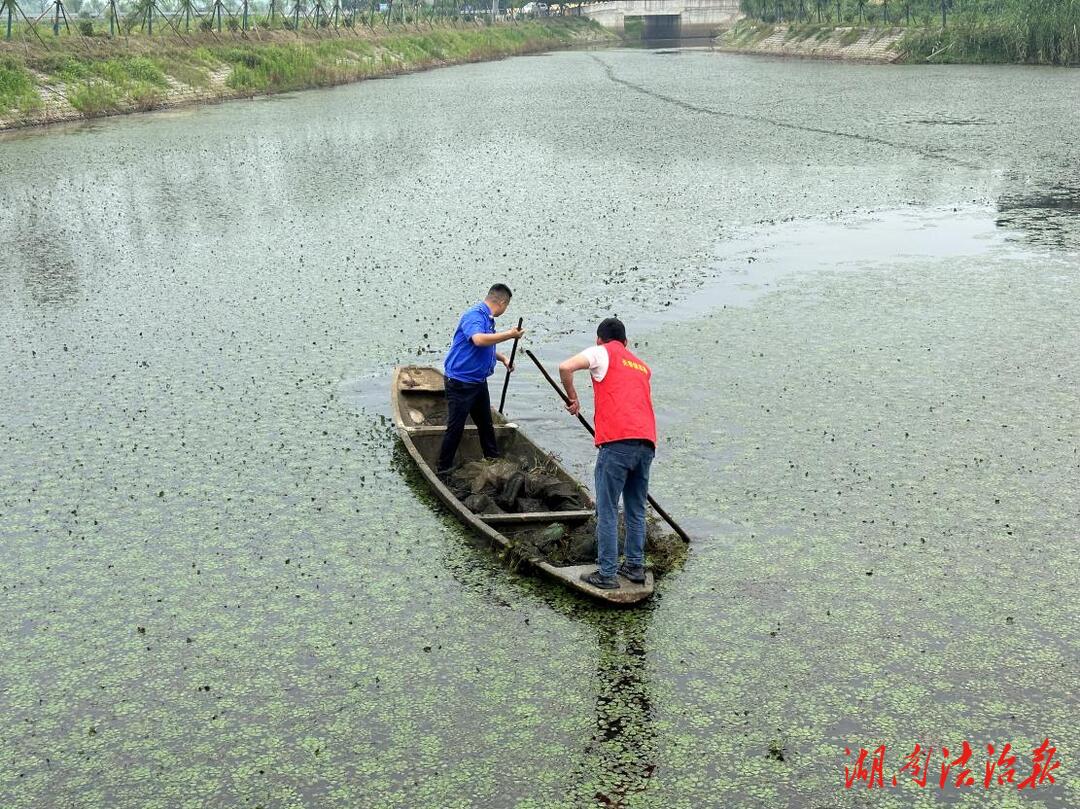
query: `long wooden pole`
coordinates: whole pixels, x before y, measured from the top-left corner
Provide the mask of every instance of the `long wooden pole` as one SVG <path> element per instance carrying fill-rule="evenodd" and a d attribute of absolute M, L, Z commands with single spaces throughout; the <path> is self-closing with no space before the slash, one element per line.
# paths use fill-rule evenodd
<path fill-rule="evenodd" d="M 662 519 L 687 543 L 691 541 L 690 537 L 670 516 L 651 495 L 647 495 L 648 502 Z M 525 353 L 536 365 L 549 383 L 566 405 L 570 404 L 569 398 L 558 384 L 550 375 L 539 360 L 529 349 L 525 349 Z M 587 430 L 591 435 L 595 436 L 595 430 L 588 420 L 579 413 L 575 415 L 578 420 Z"/>
<path fill-rule="evenodd" d="M 513 344 L 506 375 L 501 395 L 498 411 L 501 415 L 503 412 L 511 373 L 510 369 L 513 367 L 520 337 L 516 337 Z M 518 326 L 518 330 L 522 329 L 523 322 L 523 318 L 519 318 Z"/>

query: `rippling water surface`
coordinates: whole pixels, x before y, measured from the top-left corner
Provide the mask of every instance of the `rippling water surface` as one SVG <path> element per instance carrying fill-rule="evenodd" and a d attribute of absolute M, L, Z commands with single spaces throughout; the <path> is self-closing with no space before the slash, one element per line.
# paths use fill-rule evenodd
<path fill-rule="evenodd" d="M 569 52 L 454 68 L 324 91 L 13 135 L 0 139 L 0 618 L 0 804 L 9 807 L 466 807 L 891 807 L 943 801 L 962 806 L 1077 806 L 1079 635 L 1077 629 L 1080 442 L 1080 73 L 1058 69 L 863 66 L 725 56 L 697 50 Z M 598 318 L 618 312 L 651 367 L 662 436 L 652 491 L 696 536 L 685 568 L 663 580 L 649 608 L 613 614 L 502 567 L 416 486 L 387 422 L 389 371 L 400 362 L 439 362 L 458 314 L 498 279 L 516 290 L 507 321 L 524 316 L 531 348 L 552 363 L 589 343 Z M 509 414 L 588 480 L 594 451 L 533 370 L 522 367 L 510 388 Z M 916 743 L 934 748 L 929 787 L 844 790 L 845 749 L 887 747 L 887 780 Z M 1031 794 L 980 785 L 986 743 L 1015 745 L 1020 779 L 1044 736 L 1057 742 L 1061 778 Z M 972 742 L 978 787 L 935 789 L 941 747 Z"/>

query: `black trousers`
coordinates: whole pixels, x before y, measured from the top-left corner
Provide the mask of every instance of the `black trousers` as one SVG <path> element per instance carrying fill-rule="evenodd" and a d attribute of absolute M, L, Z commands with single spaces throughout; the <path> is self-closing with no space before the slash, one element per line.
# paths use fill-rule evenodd
<path fill-rule="evenodd" d="M 464 431 L 466 419 L 471 416 L 478 429 L 479 440 L 485 457 L 490 458 L 498 457 L 498 453 L 491 413 L 490 401 L 487 382 L 467 383 L 447 378 L 445 382 L 445 394 L 448 406 L 447 427 L 442 444 L 437 465 L 437 472 L 445 472 L 452 467 Z"/>

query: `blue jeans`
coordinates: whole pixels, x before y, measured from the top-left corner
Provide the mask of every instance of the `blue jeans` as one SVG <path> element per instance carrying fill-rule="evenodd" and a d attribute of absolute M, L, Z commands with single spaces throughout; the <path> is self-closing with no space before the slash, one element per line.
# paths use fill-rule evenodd
<path fill-rule="evenodd" d="M 618 504 L 621 495 L 625 512 L 625 561 L 630 566 L 644 565 L 645 517 L 650 467 L 656 451 L 650 444 L 631 441 L 617 441 L 605 444 L 600 447 L 595 469 L 598 565 L 602 576 L 615 577 L 618 567 Z"/>

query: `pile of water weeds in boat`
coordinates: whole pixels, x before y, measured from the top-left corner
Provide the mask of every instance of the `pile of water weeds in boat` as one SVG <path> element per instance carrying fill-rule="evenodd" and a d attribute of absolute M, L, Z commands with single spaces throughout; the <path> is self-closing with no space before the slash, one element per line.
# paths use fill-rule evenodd
<path fill-rule="evenodd" d="M 586 505 L 576 485 L 559 477 L 555 460 L 550 457 L 540 464 L 507 458 L 466 462 L 452 471 L 447 480 L 448 487 L 465 506 L 476 514 L 523 513 L 580 510 Z M 557 566 L 587 564 L 596 562 L 596 515 L 584 522 L 575 524 L 555 522 L 537 528 L 506 532 L 512 544 L 510 553 L 517 560 L 545 560 Z M 646 517 L 646 563 L 657 577 L 675 568 L 686 555 L 686 544 L 676 535 L 666 531 L 651 514 Z M 618 530 L 621 551 L 625 532 L 623 515 L 620 514 Z"/>
<path fill-rule="evenodd" d="M 557 476 L 555 463 L 551 458 L 540 464 L 533 464 L 520 460 L 502 458 L 467 462 L 451 472 L 447 484 L 457 498 L 475 514 L 521 513 L 577 510 L 584 506 L 578 489 L 575 485 Z"/>
<path fill-rule="evenodd" d="M 588 564 L 596 562 L 596 519 L 594 515 L 582 524 L 552 523 L 543 527 L 516 533 L 512 538 L 512 553 L 517 557 L 528 560 L 543 559 L 557 566 Z M 651 514 L 646 519 L 646 543 L 645 548 L 646 564 L 658 578 L 677 567 L 686 556 L 686 544 L 675 534 L 666 531 Z M 625 529 L 623 517 L 620 513 L 618 530 L 620 555 L 623 549 Z"/>

